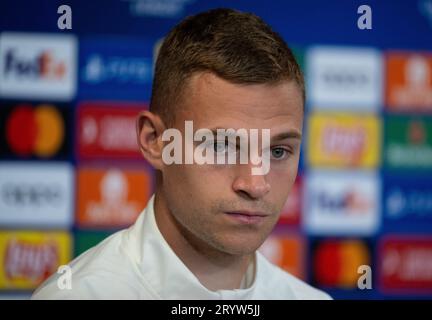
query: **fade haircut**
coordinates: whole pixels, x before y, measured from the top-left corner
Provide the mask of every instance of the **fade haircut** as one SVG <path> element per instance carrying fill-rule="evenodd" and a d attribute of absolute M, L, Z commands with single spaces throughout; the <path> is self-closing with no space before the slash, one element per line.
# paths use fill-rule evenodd
<path fill-rule="evenodd" d="M 280 35 L 275 32 L 259 17 L 250 13 L 245 13 L 230 9 L 215 9 L 186 18 L 171 30 L 161 45 L 156 63 L 150 105 L 150 110 L 160 116 L 167 126 L 171 126 L 175 120 L 176 109 L 181 107 L 187 82 L 193 74 L 200 72 L 210 72 L 227 81 L 237 84 L 277 84 L 283 81 L 293 81 L 297 84 L 302 96 L 304 106 L 305 94 L 304 78 L 300 68 L 296 61 L 292 52 Z"/>

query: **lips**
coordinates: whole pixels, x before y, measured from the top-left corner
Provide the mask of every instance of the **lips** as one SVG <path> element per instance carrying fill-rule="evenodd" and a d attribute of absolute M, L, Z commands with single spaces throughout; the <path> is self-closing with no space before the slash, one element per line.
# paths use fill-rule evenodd
<path fill-rule="evenodd" d="M 241 223 L 252 224 L 257 224 L 263 221 L 268 215 L 268 214 L 262 212 L 242 211 L 235 211 L 231 212 L 224 212 L 226 215 L 232 219 Z"/>
<path fill-rule="evenodd" d="M 246 211 L 229 211 L 224 213 L 231 214 L 236 214 L 248 216 L 257 216 L 264 217 L 268 215 L 268 214 L 262 212 Z"/>

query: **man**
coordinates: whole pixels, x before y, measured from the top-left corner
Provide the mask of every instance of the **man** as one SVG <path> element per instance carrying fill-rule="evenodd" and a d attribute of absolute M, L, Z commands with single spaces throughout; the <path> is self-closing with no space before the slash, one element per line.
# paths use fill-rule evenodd
<path fill-rule="evenodd" d="M 161 47 L 156 65 L 150 110 L 141 112 L 137 122 L 138 140 L 143 156 L 156 170 L 156 189 L 146 208 L 133 226 L 113 235 L 72 262 L 72 290 L 60 290 L 57 285 L 58 277 L 54 275 L 36 291 L 33 298 L 122 299 L 330 299 L 328 295 L 310 286 L 268 262 L 257 250 L 272 231 L 297 175 L 305 98 L 303 76 L 290 50 L 279 35 L 256 16 L 227 9 L 216 9 L 185 19 L 168 34 Z M 164 135 L 167 129 L 176 129 L 185 137 L 185 125 L 190 120 L 195 129 L 206 129 L 214 133 L 219 129 L 270 130 L 270 142 L 266 145 L 261 138 L 263 162 L 265 153 L 269 155 L 269 171 L 254 174 L 252 169 L 258 166 L 256 162 L 230 163 L 168 163 L 166 148 L 169 143 Z M 213 141 L 206 141 L 209 154 L 225 156 L 229 153 L 237 154 L 238 145 L 232 145 L 226 138 L 215 135 Z M 184 140 L 180 160 L 186 159 L 199 145 Z"/>

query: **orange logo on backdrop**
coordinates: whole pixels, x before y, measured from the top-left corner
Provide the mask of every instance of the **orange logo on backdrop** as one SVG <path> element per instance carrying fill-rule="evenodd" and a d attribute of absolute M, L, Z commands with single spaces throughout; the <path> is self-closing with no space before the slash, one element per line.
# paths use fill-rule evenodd
<path fill-rule="evenodd" d="M 318 243 L 314 256 L 313 267 L 315 280 L 318 285 L 324 286 L 351 289 L 356 287 L 359 278 L 358 267 L 362 265 L 370 265 L 370 253 L 366 243 L 360 240 L 324 240 Z"/>
<path fill-rule="evenodd" d="M 287 235 L 281 236 L 275 235 L 271 235 L 263 244 L 260 248 L 260 252 L 272 263 L 287 271 L 293 275 L 302 279 L 305 279 L 304 256 L 304 243 L 301 237 L 293 235 Z"/>
<path fill-rule="evenodd" d="M 77 218 L 79 226 L 88 227 L 123 227 L 133 224 L 138 216 L 145 207 L 149 199 L 152 186 L 152 182 L 150 174 L 144 169 L 136 170 L 127 170 L 111 169 L 105 170 L 88 168 L 86 169 L 79 169 L 77 180 L 77 194 L 78 198 L 77 209 Z"/>
<path fill-rule="evenodd" d="M 403 110 L 432 111 L 432 54 L 423 54 L 391 53 L 387 55 L 386 83 L 387 81 L 386 96 L 387 104 L 390 109 Z"/>

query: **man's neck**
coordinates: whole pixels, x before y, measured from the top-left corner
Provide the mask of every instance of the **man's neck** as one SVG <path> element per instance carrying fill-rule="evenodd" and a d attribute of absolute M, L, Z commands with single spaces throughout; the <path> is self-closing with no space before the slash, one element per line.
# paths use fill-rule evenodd
<path fill-rule="evenodd" d="M 231 255 L 220 251 L 208 245 L 180 226 L 169 210 L 162 193 L 156 191 L 155 197 L 154 208 L 156 222 L 159 229 L 164 238 L 174 252 L 206 288 L 212 291 L 238 289 L 246 272 L 249 265 L 253 260 L 251 255 L 241 256 Z"/>

